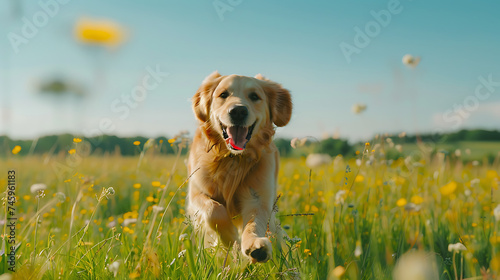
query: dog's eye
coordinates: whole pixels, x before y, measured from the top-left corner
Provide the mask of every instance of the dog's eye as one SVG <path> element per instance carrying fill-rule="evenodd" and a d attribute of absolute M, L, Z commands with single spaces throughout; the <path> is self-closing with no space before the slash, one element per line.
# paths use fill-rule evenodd
<path fill-rule="evenodd" d="M 255 92 L 253 92 L 249 94 L 249 98 L 253 101 L 257 101 L 261 99 Z"/>
<path fill-rule="evenodd" d="M 225 91 L 219 95 L 219 97 L 224 99 L 228 97 L 229 95 L 230 94 L 226 91 Z"/>

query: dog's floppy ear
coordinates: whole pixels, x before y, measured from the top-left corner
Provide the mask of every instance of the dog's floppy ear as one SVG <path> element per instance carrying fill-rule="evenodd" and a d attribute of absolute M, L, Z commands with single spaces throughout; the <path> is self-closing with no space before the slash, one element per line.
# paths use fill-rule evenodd
<path fill-rule="evenodd" d="M 260 74 L 255 76 L 256 79 L 261 80 L 261 85 L 265 92 L 268 97 L 269 103 L 269 110 L 271 115 L 271 119 L 276 126 L 281 127 L 286 125 L 290 121 L 293 107 L 292 103 L 291 96 L 288 90 L 283 88 L 280 84 L 274 82 L 267 79 Z"/>
<path fill-rule="evenodd" d="M 206 122 L 209 117 L 209 111 L 211 103 L 211 96 L 213 91 L 220 81 L 222 76 L 217 72 L 219 71 L 215 71 L 205 78 L 201 85 L 192 99 L 192 107 L 196 117 L 202 122 Z"/>

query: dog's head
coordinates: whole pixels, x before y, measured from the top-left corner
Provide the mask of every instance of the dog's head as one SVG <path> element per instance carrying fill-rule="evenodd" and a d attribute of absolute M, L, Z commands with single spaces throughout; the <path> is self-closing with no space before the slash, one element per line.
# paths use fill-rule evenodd
<path fill-rule="evenodd" d="M 290 93 L 280 85 L 264 78 L 259 74 L 255 78 L 236 75 L 221 76 L 217 71 L 206 77 L 192 100 L 194 113 L 204 127 L 206 135 L 214 142 L 224 142 L 227 149 L 234 154 L 239 154 L 252 147 L 259 149 L 261 145 L 268 144 L 274 132 L 273 124 L 280 127 L 285 125 L 290 121 L 292 110 L 292 105 Z"/>

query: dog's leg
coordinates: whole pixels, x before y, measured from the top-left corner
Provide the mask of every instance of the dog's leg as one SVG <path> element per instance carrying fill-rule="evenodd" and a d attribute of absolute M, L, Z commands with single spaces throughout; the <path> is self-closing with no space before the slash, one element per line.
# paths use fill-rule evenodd
<path fill-rule="evenodd" d="M 249 188 L 248 191 L 242 194 L 242 216 L 244 229 L 243 229 L 241 245 L 243 254 L 247 256 L 254 262 L 265 262 L 271 258 L 272 254 L 272 246 L 270 241 L 266 236 L 267 226 L 272 210 L 272 202 L 268 201 L 265 201 L 266 197 L 259 194 L 256 190 Z"/>
<path fill-rule="evenodd" d="M 196 215 L 212 230 L 216 231 L 219 235 L 223 243 L 227 246 L 232 245 L 236 241 L 238 241 L 238 233 L 230 218 L 224 205 L 223 205 L 204 194 L 198 191 L 190 189 L 189 202 L 190 213 L 194 213 Z"/>

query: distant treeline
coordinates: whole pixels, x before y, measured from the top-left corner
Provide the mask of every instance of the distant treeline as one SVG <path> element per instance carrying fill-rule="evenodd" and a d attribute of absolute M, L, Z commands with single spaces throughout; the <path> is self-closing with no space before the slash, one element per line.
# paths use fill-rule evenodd
<path fill-rule="evenodd" d="M 402 137 L 397 137 L 399 136 L 392 137 L 393 142 L 398 143 L 414 143 L 418 140 L 425 142 L 432 142 L 439 143 L 448 142 L 471 141 L 500 141 L 500 131 L 492 130 L 488 130 L 476 129 L 474 130 L 462 130 L 455 132 L 446 133 L 442 134 L 438 133 L 430 134 L 414 135 Z"/>
<path fill-rule="evenodd" d="M 4 156 L 11 153 L 12 149 L 16 146 L 22 147 L 19 155 L 52 153 L 50 154 L 65 153 L 75 147 L 74 139 L 76 136 L 68 134 L 61 134 L 41 137 L 35 140 L 13 140 L 6 136 L 0 136 L 0 156 Z M 358 143 L 350 144 L 347 140 L 330 138 L 322 139 L 307 138 L 307 144 L 294 150 L 291 145 L 291 139 L 278 138 L 274 141 L 282 156 L 289 157 L 300 156 L 304 156 L 312 152 L 329 154 L 333 156 L 338 155 L 351 155 L 355 152 L 353 147 L 360 144 Z M 83 138 L 93 154 L 101 155 L 104 154 L 119 154 L 125 156 L 132 156 L 140 153 L 148 138 L 139 136 L 135 137 L 121 137 L 105 135 L 88 138 Z M 500 141 L 500 131 L 478 130 L 461 130 L 456 132 L 441 134 L 427 134 L 408 136 L 389 135 L 383 137 L 391 137 L 394 143 L 402 144 L 407 143 L 414 143 L 418 141 L 441 143 L 451 143 L 461 141 Z M 178 146 L 169 144 L 167 137 L 159 137 L 152 140 L 155 151 L 162 154 L 175 154 Z M 133 143 L 139 144 L 135 141 L 140 141 L 139 146 Z M 184 148 L 183 153 L 188 151 Z"/>

